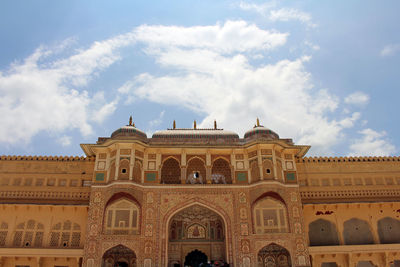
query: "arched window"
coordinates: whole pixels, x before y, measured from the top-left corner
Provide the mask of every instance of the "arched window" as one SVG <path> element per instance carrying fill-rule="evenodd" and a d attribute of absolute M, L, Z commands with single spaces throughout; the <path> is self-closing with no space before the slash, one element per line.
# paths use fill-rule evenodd
<path fill-rule="evenodd" d="M 232 184 L 231 169 L 229 164 L 225 159 L 219 158 L 213 162 L 212 169 L 212 176 L 211 178 L 213 183 L 217 184 L 222 183 Z"/>
<path fill-rule="evenodd" d="M 309 236 L 310 246 L 320 246 L 339 245 L 338 233 L 337 232 L 335 224 L 329 221 L 322 219 L 317 219 L 319 220 L 314 221 L 309 224 Z"/>
<path fill-rule="evenodd" d="M 199 183 L 201 184 L 206 183 L 206 171 L 205 164 L 202 159 L 197 158 L 193 158 L 188 161 L 187 168 L 187 182 L 192 184 Z"/>
<path fill-rule="evenodd" d="M 253 160 L 250 165 L 251 176 L 251 180 L 252 182 L 256 182 L 260 180 L 260 172 L 259 167 L 257 161 L 258 160 Z"/>
<path fill-rule="evenodd" d="M 168 184 L 180 184 L 181 182 L 181 171 L 179 162 L 174 158 L 168 158 L 168 159 L 164 161 L 161 170 L 161 183 Z"/>
<path fill-rule="evenodd" d="M 253 213 L 254 229 L 256 234 L 258 234 L 288 232 L 289 230 L 286 207 L 284 203 L 279 200 L 268 196 L 261 199 L 256 202 L 253 208 Z"/>
<path fill-rule="evenodd" d="M 119 168 L 118 179 L 121 180 L 129 180 L 130 167 L 130 163 L 129 159 L 121 159 L 119 164 Z"/>
<path fill-rule="evenodd" d="M 130 200 L 124 198 L 114 202 L 107 207 L 105 215 L 105 234 L 121 234 L 123 235 L 128 234 L 139 234 L 139 207 L 135 203 Z"/>
<path fill-rule="evenodd" d="M 290 255 L 288 250 L 276 244 L 273 243 L 261 249 L 258 253 L 258 266 L 261 267 L 288 267 L 292 266 L 291 261 Z"/>
<path fill-rule="evenodd" d="M 141 183 L 142 181 L 142 164 L 137 160 L 136 159 L 135 164 L 133 170 L 133 181 L 137 183 Z"/>
<path fill-rule="evenodd" d="M 0 247 L 2 247 L 6 246 L 6 239 L 8 231 L 8 224 L 6 222 L 2 222 L 0 225 Z"/>
<path fill-rule="evenodd" d="M 21 223 L 16 226 L 16 230 L 14 235 L 13 246 L 18 247 L 41 247 L 42 245 L 43 238 L 44 232 L 44 225 L 40 223 L 38 223 L 33 220 L 29 220 L 26 222 Z"/>
<path fill-rule="evenodd" d="M 344 223 L 344 228 L 343 233 L 344 241 L 346 245 L 354 245 L 369 244 L 373 244 L 374 242 L 371 230 L 370 229 L 368 222 L 365 221 L 360 219 L 354 218 L 353 218 L 345 222 Z"/>
<path fill-rule="evenodd" d="M 400 243 L 400 221 L 396 219 L 388 217 L 379 220 L 378 223 L 378 232 L 381 245 L 382 244 Z"/>
<path fill-rule="evenodd" d="M 52 228 L 50 236 L 50 247 L 62 247 L 66 248 L 69 247 L 76 248 L 80 247 L 81 233 L 81 229 L 79 225 L 75 223 L 70 223 L 72 222 L 68 220 L 64 222 L 65 223 L 60 222 L 54 225 Z"/>
<path fill-rule="evenodd" d="M 270 179 L 268 180 L 274 179 L 273 164 L 272 160 L 266 159 L 263 162 L 262 167 L 263 165 L 263 177 L 266 179 Z"/>

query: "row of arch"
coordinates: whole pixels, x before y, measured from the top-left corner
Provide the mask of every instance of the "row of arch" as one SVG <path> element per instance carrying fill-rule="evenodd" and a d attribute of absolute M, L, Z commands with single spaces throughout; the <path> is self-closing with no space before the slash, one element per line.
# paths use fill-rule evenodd
<path fill-rule="evenodd" d="M 103 219 L 103 230 L 105 234 L 140 234 L 140 227 L 141 209 L 138 201 L 133 197 L 126 193 L 118 193 L 109 200 L 105 208 L 105 215 Z M 269 192 L 262 195 L 253 202 L 251 211 L 253 224 L 253 232 L 256 234 L 281 233 L 290 232 L 290 225 L 288 217 L 288 213 L 286 205 L 283 199 L 276 192 Z M 146 211 L 146 215 L 149 219 L 152 216 L 153 210 L 150 209 Z M 246 216 L 247 212 L 245 208 L 244 210 L 239 210 L 240 216 Z"/>
<path fill-rule="evenodd" d="M 185 175 L 184 179 L 186 183 L 197 184 L 201 184 L 206 183 L 207 173 L 206 165 L 204 159 L 199 157 L 194 157 L 188 160 L 186 168 L 186 174 L 182 174 L 182 168 L 178 159 L 172 156 L 170 156 L 163 161 L 160 170 L 161 183 L 166 184 L 180 184 L 182 180 L 182 175 Z M 233 166 L 230 165 L 229 161 L 222 157 L 219 157 L 213 161 L 211 168 L 211 183 L 216 184 L 231 184 L 233 179 Z M 256 182 L 263 180 L 271 180 L 275 179 L 275 173 L 273 159 L 264 158 L 260 169 L 257 159 L 252 160 L 249 165 L 250 169 L 251 181 Z M 129 180 L 131 175 L 130 162 L 129 158 L 122 158 L 119 163 L 118 176 L 118 180 Z M 143 166 L 141 160 L 136 160 L 132 170 L 132 180 L 137 183 L 142 183 L 142 178 Z M 281 161 L 277 158 L 276 163 L 276 180 L 283 180 L 283 166 Z M 115 160 L 110 164 L 110 173 L 109 180 L 115 180 L 116 168 Z"/>
<path fill-rule="evenodd" d="M 281 246 L 274 243 L 272 243 L 260 249 L 257 254 L 257 266 L 260 267 L 290 267 L 292 266 L 290 254 L 288 250 Z M 132 250 L 122 245 L 118 245 L 104 252 L 102 259 L 102 267 L 112 267 L 116 266 L 127 267 L 137 267 L 137 258 L 136 253 Z M 203 253 L 204 258 L 200 260 L 197 256 L 197 258 L 192 265 L 197 267 L 201 264 L 205 265 L 208 259 L 206 255 Z M 187 261 L 189 261 L 188 257 L 189 257 L 193 254 L 199 255 L 199 250 L 192 250 L 186 257 Z M 181 266 L 181 263 L 174 263 L 174 266 Z"/>
<path fill-rule="evenodd" d="M 344 244 L 347 245 L 373 244 L 375 243 L 370 225 L 367 221 L 356 218 L 352 218 L 344 222 L 342 235 Z M 309 224 L 309 238 L 310 246 L 319 246 L 340 245 L 339 235 L 335 224 L 325 219 L 319 219 Z M 377 230 L 380 244 L 385 244 L 400 243 L 400 221 L 390 217 L 381 218 L 377 223 Z"/>
<path fill-rule="evenodd" d="M 188 160 L 186 168 L 186 177 L 184 177 L 187 183 L 193 183 L 191 184 L 202 183 L 206 183 L 207 174 L 205 161 L 201 158 L 197 157 L 194 157 Z M 182 179 L 181 177 L 182 173 L 180 164 L 178 160 L 174 157 L 170 157 L 163 161 L 161 168 L 161 183 L 168 184 L 180 184 Z M 218 158 L 213 161 L 211 168 L 211 182 L 215 184 L 225 183 L 230 185 L 232 182 L 232 167 L 226 159 L 222 158 Z"/>
<path fill-rule="evenodd" d="M 51 227 L 47 244 L 43 244 L 45 235 L 45 225 L 32 219 L 27 221 L 17 224 L 14 231 L 10 233 L 8 227 L 8 223 L 4 222 L 1 223 L 0 236 L 0 247 L 42 247 L 46 246 L 50 247 L 77 248 L 81 247 L 81 229 L 80 225 L 69 220 L 57 223 Z M 11 244 L 7 244 L 7 236 L 12 233 L 12 240 Z"/>

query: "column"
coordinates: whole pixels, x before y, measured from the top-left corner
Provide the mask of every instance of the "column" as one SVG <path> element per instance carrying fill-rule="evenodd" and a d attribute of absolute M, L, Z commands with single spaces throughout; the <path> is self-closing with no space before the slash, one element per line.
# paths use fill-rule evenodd
<path fill-rule="evenodd" d="M 131 150 L 130 161 L 130 165 L 129 180 L 133 180 L 133 170 L 135 163 L 135 150 L 133 147 Z"/>

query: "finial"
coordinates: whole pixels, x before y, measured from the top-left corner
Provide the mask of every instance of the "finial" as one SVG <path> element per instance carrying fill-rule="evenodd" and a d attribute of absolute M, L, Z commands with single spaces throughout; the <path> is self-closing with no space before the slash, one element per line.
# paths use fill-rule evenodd
<path fill-rule="evenodd" d="M 197 129 L 196 120 L 194 120 L 194 129 Z"/>
<path fill-rule="evenodd" d="M 215 119 L 214 122 L 214 129 L 217 129 L 217 123 Z"/>
<path fill-rule="evenodd" d="M 173 124 L 173 129 L 176 129 L 176 123 L 174 119 Z"/>
<path fill-rule="evenodd" d="M 257 118 L 257 127 L 261 126 L 260 125 L 259 118 Z"/>
<path fill-rule="evenodd" d="M 132 116 L 130 116 L 129 121 L 129 126 L 132 126 Z"/>
<path fill-rule="evenodd" d="M 132 124 L 133 127 L 136 127 L 134 121 Z"/>

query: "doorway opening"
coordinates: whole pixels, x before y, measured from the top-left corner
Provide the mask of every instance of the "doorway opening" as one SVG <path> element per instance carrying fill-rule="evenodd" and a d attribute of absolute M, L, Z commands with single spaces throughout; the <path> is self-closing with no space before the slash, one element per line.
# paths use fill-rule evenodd
<path fill-rule="evenodd" d="M 189 253 L 188 253 L 185 259 L 184 265 L 187 266 L 198 267 L 205 266 L 207 263 L 207 259 L 208 259 L 206 254 L 196 249 Z"/>

